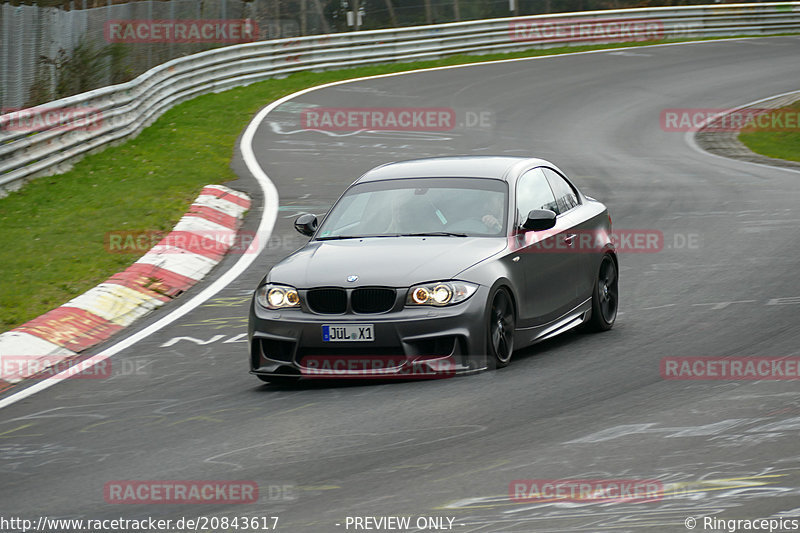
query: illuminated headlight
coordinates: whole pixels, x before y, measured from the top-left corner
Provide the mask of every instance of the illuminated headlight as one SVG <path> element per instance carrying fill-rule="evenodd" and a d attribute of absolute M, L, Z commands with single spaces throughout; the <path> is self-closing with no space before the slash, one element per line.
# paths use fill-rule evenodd
<path fill-rule="evenodd" d="M 270 309 L 295 308 L 299 308 L 299 296 L 297 290 L 291 287 L 278 285 L 266 284 L 258 289 L 256 295 L 257 302 L 262 306 Z"/>
<path fill-rule="evenodd" d="M 436 306 L 445 306 L 459 303 L 466 300 L 476 291 L 478 286 L 474 284 L 460 281 L 444 281 L 418 285 L 410 288 L 408 294 L 406 301 L 406 306 L 417 306 L 421 305 Z"/>

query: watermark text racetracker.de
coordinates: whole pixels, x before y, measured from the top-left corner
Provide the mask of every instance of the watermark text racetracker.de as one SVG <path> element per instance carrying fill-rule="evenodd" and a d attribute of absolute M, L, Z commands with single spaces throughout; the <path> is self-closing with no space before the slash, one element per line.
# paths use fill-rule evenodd
<path fill-rule="evenodd" d="M 695 250 L 701 247 L 701 235 L 697 233 L 676 233 L 666 237 L 662 231 L 653 229 L 619 229 L 608 232 L 603 229 L 577 229 L 566 231 L 562 230 L 520 231 L 510 237 L 509 246 L 514 250 L 518 250 L 528 253 L 597 253 L 603 251 L 606 246 L 612 244 L 618 253 L 659 253 L 666 249 L 677 250 Z"/>
<path fill-rule="evenodd" d="M 152 361 L 148 359 L 120 359 L 116 360 L 108 359 L 97 361 L 80 358 L 67 359 L 62 355 L 24 355 L 2 354 L 0 358 L 0 375 L 4 381 L 15 382 L 24 379 L 106 379 L 117 376 L 150 376 L 152 372 Z"/>
<path fill-rule="evenodd" d="M 781 381 L 790 380 L 800 380 L 800 357 L 663 357 L 660 362 L 660 373 L 663 379 L 670 380 L 775 380 Z"/>
<path fill-rule="evenodd" d="M 140 20 L 110 20 L 105 23 L 104 32 L 106 41 L 112 43 L 236 43 L 251 42 L 258 39 L 259 34 L 256 22 L 250 19 L 192 20 L 187 19 L 159 20 L 142 19 Z"/>
<path fill-rule="evenodd" d="M 303 378 L 334 379 L 352 378 L 359 379 L 439 379 L 452 377 L 456 375 L 458 366 L 452 356 L 420 356 L 414 357 L 373 355 L 355 356 L 307 355 L 301 359 L 301 374 Z"/>
<path fill-rule="evenodd" d="M 552 501 L 606 503 L 610 502 L 625 503 L 656 501 L 662 500 L 664 492 L 663 484 L 659 480 L 625 479 L 516 479 L 509 483 L 509 497 L 511 501 L 520 502 L 554 502 Z"/>
<path fill-rule="evenodd" d="M 103 112 L 97 108 L 86 106 L 78 106 L 76 107 L 38 107 L 22 109 L 4 108 L 0 110 L 0 131 L 19 132 L 33 132 L 43 130 L 68 131 L 90 131 L 100 128 L 103 123 Z"/>
<path fill-rule="evenodd" d="M 664 23 L 660 20 L 654 19 L 615 18 L 617 19 L 584 20 L 580 21 L 565 19 L 548 19 L 512 20 L 509 24 L 510 38 L 515 41 L 536 42 L 576 42 L 580 41 L 593 42 L 633 42 L 659 40 L 665 39 Z"/>
<path fill-rule="evenodd" d="M 493 125 L 493 115 L 491 111 L 483 110 L 458 110 L 447 107 L 316 107 L 310 107 L 303 110 L 300 117 L 302 130 L 310 130 L 340 132 L 383 131 L 445 132 L 459 128 L 482 129 L 491 129 Z"/>
<path fill-rule="evenodd" d="M 143 254 L 158 246 L 159 253 L 172 253 L 181 254 L 187 251 L 203 255 L 214 255 L 254 253 L 258 248 L 258 237 L 256 233 L 251 231 L 217 230 L 177 231 L 168 232 L 151 230 L 114 230 L 106 233 L 104 237 L 104 245 L 107 252 L 117 254 Z M 295 249 L 299 246 L 291 247 L 291 243 L 280 243 L 280 239 L 270 239 L 269 243 L 274 247 L 280 244 L 286 244 L 286 249 Z"/>
<path fill-rule="evenodd" d="M 150 480 L 139 481 L 121 480 L 107 482 L 104 487 L 104 498 L 107 503 L 114 504 L 235 504 L 256 503 L 259 498 L 259 485 L 253 481 Z"/>
<path fill-rule="evenodd" d="M 788 108 L 784 109 L 748 108 L 735 110 L 731 109 L 711 108 L 670 108 L 661 110 L 660 117 L 660 125 L 662 130 L 668 132 L 696 132 L 702 130 L 708 132 L 736 132 L 740 131 L 751 132 L 758 131 L 781 132 L 793 132 L 800 131 L 800 110 Z"/>

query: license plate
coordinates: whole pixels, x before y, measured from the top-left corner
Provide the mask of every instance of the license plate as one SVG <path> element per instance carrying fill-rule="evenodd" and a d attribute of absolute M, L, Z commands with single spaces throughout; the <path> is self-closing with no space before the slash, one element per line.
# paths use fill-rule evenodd
<path fill-rule="evenodd" d="M 372 324 L 342 324 L 338 325 L 322 325 L 323 341 L 330 342 L 357 342 L 374 341 L 374 333 Z"/>

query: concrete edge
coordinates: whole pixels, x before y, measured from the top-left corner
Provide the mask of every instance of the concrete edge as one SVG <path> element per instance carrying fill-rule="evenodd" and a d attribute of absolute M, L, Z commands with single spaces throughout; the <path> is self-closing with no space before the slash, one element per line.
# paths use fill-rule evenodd
<path fill-rule="evenodd" d="M 773 158 L 753 152 L 739 140 L 739 130 L 731 131 L 726 122 L 726 118 L 735 113 L 746 114 L 747 110 L 752 108 L 765 109 L 778 109 L 786 106 L 800 99 L 800 90 L 770 97 L 735 108 L 725 114 L 708 121 L 694 135 L 694 141 L 699 148 L 715 155 L 756 164 L 791 169 L 800 169 L 800 162 L 791 161 Z"/>
<path fill-rule="evenodd" d="M 46 376 L 55 375 L 66 369 L 73 369 L 76 374 L 81 372 L 80 363 L 73 367 L 81 352 L 106 340 L 151 311 L 172 300 L 202 279 L 233 248 L 247 249 L 250 243 L 237 234 L 245 213 L 252 204 L 248 195 L 221 185 L 206 185 L 173 230 L 128 268 L 113 275 L 102 283 L 55 309 L 0 335 L 0 391 L 38 374 Z M 143 242 L 154 237 L 148 234 L 121 233 L 111 235 L 107 244 L 110 252 L 135 250 Z"/>

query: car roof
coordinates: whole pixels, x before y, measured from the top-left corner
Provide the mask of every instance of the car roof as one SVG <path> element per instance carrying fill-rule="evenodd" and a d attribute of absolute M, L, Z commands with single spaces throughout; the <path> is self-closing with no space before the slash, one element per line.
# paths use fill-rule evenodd
<path fill-rule="evenodd" d="M 515 177 L 517 173 L 509 172 L 517 166 L 527 168 L 533 166 L 542 165 L 553 166 L 549 162 L 542 159 L 506 156 L 456 156 L 454 157 L 436 157 L 389 163 L 370 170 L 358 179 L 357 183 L 385 180 L 408 178 L 464 177 L 479 178 L 487 178 L 507 181 Z"/>

